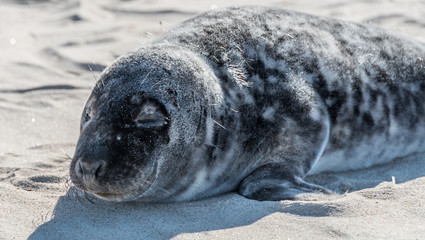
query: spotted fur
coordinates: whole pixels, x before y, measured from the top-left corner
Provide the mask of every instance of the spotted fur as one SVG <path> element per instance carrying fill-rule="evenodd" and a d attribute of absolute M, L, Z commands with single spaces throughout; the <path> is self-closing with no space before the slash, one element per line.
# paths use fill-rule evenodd
<path fill-rule="evenodd" d="M 195 200 L 235 190 L 246 197 L 259 200 L 293 199 L 309 192 L 328 190 L 302 180 L 307 174 L 328 171 L 340 171 L 363 168 L 425 149 L 425 68 L 425 45 L 374 27 L 278 9 L 258 7 L 235 7 L 207 12 L 182 23 L 152 43 L 122 56 L 103 72 L 87 103 L 83 114 L 81 134 L 71 167 L 71 177 L 76 186 L 106 200 L 119 201 L 135 200 L 157 202 Z"/>

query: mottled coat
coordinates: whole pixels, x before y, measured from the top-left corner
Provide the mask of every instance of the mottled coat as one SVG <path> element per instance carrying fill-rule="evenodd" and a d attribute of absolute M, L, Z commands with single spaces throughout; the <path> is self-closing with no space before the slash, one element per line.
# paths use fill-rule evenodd
<path fill-rule="evenodd" d="M 71 167 L 71 177 L 76 186 L 106 200 L 179 201 L 199 199 L 238 189 L 240 194 L 253 199 L 268 200 L 292 199 L 314 191 L 329 192 L 303 180 L 305 174 L 326 171 L 338 171 L 363 168 L 425 149 L 425 95 L 425 45 L 374 27 L 278 9 L 255 7 L 237 7 L 207 12 L 182 23 L 152 43 L 119 58 L 102 74 L 89 99 L 83 114 L 81 135 Z"/>

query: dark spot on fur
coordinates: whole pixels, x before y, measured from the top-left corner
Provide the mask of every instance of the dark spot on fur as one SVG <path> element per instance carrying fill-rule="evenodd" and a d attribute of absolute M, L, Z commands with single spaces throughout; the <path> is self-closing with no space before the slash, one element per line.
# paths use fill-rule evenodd
<path fill-rule="evenodd" d="M 178 101 L 177 102 L 178 95 L 176 91 L 172 89 L 168 88 L 166 88 L 167 93 L 170 95 L 170 100 L 173 105 L 177 108 L 179 108 Z"/>
<path fill-rule="evenodd" d="M 369 129 L 373 127 L 374 125 L 374 121 L 372 117 L 369 113 L 363 113 L 362 118 L 363 127 L 366 127 L 364 128 Z"/>

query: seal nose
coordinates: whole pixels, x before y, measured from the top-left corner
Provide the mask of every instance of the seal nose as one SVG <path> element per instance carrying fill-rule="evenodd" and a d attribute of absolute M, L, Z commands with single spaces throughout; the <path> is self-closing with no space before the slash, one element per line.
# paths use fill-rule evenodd
<path fill-rule="evenodd" d="M 78 159 L 78 160 L 75 165 L 75 171 L 78 177 L 82 178 L 85 182 L 94 180 L 105 175 L 105 169 L 106 163 L 103 161 L 88 162 L 81 159 Z"/>

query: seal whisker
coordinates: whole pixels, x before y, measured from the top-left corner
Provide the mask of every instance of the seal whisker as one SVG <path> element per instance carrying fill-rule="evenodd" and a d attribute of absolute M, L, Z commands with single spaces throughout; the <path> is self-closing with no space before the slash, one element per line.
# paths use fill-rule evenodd
<path fill-rule="evenodd" d="M 97 71 L 101 72 L 102 70 L 100 66 L 94 61 L 96 60 L 92 60 L 92 61 L 94 65 L 95 67 L 96 65 Z M 98 75 L 97 74 L 96 79 L 99 79 L 100 77 L 100 75 Z M 94 74 L 93 70 L 92 73 Z"/>
<path fill-rule="evenodd" d="M 225 107 L 230 109 L 231 110 L 236 113 L 240 112 L 239 111 L 227 106 L 225 106 Z M 209 104 L 209 106 L 219 106 L 219 104 Z"/>
<path fill-rule="evenodd" d="M 61 148 L 58 149 L 67 157 L 65 158 L 67 158 L 71 160 L 73 159 Z"/>
<path fill-rule="evenodd" d="M 170 194 L 170 192 L 161 187 L 158 187 L 158 189 L 168 194 Z M 143 179 L 141 180 L 145 182 L 143 183 L 146 183 L 150 185 L 154 183 L 145 179 Z"/>
<path fill-rule="evenodd" d="M 163 80 L 158 81 L 153 84 L 152 87 L 154 87 L 165 81 L 167 79 L 163 79 Z"/>
<path fill-rule="evenodd" d="M 90 194 L 85 191 L 83 191 L 84 194 L 83 195 L 85 200 L 86 200 L 92 204 L 96 204 L 96 203 L 93 199 L 93 198 L 92 194 Z"/>
<path fill-rule="evenodd" d="M 97 81 L 96 77 L 93 71 L 93 70 L 89 64 L 87 64 L 88 67 L 91 72 L 93 77 L 95 81 Z M 103 79 L 102 78 L 101 81 L 103 87 L 104 85 Z"/>
<path fill-rule="evenodd" d="M 222 128 L 226 130 L 226 129 L 223 125 L 219 123 L 215 120 L 213 120 L 213 122 Z"/>
<path fill-rule="evenodd" d="M 142 81 L 140 85 L 142 86 L 140 87 L 142 87 L 144 83 L 150 74 L 154 69 L 154 67 L 151 67 L 151 68 Z"/>

